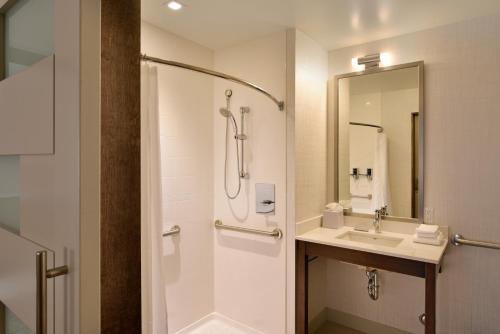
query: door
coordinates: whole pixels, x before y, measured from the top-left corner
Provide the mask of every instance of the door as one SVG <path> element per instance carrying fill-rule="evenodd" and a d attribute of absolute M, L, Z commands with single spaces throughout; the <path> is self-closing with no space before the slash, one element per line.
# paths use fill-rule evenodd
<path fill-rule="evenodd" d="M 64 107 L 64 117 L 56 118 L 56 104 L 60 104 L 61 98 L 56 101 L 56 89 L 60 96 L 70 96 L 63 90 L 57 89 L 62 84 L 69 88 L 75 87 L 61 76 L 69 74 L 71 64 L 60 46 L 55 47 L 55 9 L 60 0 L 0 0 L 0 267 L 0 334 L 14 334 L 76 333 L 72 330 L 74 320 L 65 321 L 69 314 L 75 314 L 74 307 L 67 302 L 79 298 L 71 292 L 78 281 L 55 277 L 67 273 L 67 263 L 75 269 L 78 256 L 77 245 L 78 207 L 79 203 L 78 190 L 78 132 L 74 130 L 78 123 L 70 119 L 78 114 L 69 102 Z M 57 69 L 56 55 L 65 66 L 64 72 Z"/>

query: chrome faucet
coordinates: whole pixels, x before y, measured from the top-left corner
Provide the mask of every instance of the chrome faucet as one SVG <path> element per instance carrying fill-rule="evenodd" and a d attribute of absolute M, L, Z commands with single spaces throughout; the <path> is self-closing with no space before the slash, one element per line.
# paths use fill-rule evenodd
<path fill-rule="evenodd" d="M 381 221 L 383 217 L 387 215 L 387 206 L 384 206 L 377 210 L 375 210 L 375 218 L 373 222 L 374 228 L 376 233 L 381 233 Z"/>

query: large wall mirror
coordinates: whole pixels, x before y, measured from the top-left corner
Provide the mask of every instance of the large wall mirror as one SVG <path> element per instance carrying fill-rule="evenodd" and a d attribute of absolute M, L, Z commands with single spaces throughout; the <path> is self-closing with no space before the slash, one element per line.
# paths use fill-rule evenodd
<path fill-rule="evenodd" d="M 333 200 L 344 205 L 351 214 L 373 214 L 376 209 L 387 207 L 388 216 L 421 220 L 423 216 L 423 73 L 423 62 L 369 69 L 365 71 L 336 76 L 333 82 L 333 108 L 330 112 L 329 143 L 331 157 L 329 169 L 332 176 L 329 181 L 329 194 L 333 195 Z"/>

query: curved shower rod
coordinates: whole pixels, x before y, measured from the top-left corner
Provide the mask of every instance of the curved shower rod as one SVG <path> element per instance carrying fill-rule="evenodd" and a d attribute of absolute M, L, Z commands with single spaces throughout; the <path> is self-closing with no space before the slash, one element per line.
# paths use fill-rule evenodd
<path fill-rule="evenodd" d="M 162 59 L 149 56 L 145 54 L 141 54 L 140 59 L 145 61 L 149 61 L 160 64 L 183 68 L 189 70 L 213 76 L 227 80 L 244 85 L 258 91 L 266 96 L 272 100 L 277 104 L 280 111 L 284 111 L 284 101 L 279 100 L 271 94 L 264 89 L 254 84 L 239 78 L 230 75 L 215 71 L 179 62 L 167 60 Z"/>

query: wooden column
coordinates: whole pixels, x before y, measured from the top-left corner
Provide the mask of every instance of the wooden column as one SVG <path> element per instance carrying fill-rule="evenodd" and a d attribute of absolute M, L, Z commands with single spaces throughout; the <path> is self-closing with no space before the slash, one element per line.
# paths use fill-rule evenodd
<path fill-rule="evenodd" d="M 101 334 L 118 333 L 141 334 L 141 228 L 140 132 L 140 0 L 107 0 L 101 2 L 101 231 Z"/>
<path fill-rule="evenodd" d="M 4 304 L 0 301 L 0 334 L 5 334 L 5 308 Z"/>
<path fill-rule="evenodd" d="M 426 263 L 425 270 L 425 334 L 436 334 L 436 270 L 436 264 Z"/>
<path fill-rule="evenodd" d="M 295 318 L 296 330 L 296 334 L 308 334 L 308 257 L 306 253 L 306 242 L 296 241 L 296 313 Z"/>

